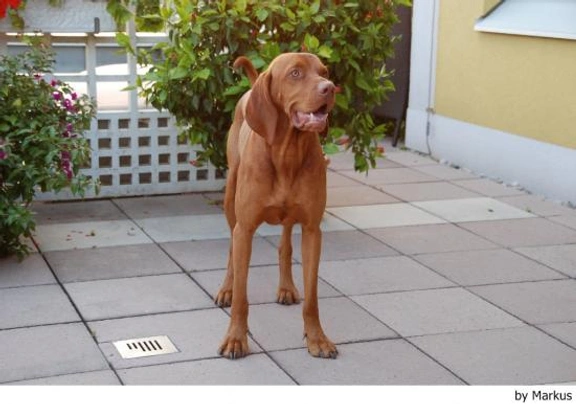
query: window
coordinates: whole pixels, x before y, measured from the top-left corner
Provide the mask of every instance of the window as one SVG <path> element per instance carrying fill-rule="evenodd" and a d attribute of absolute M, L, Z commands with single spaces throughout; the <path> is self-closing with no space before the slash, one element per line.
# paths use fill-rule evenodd
<path fill-rule="evenodd" d="M 547 37 L 576 40 L 576 0 L 503 0 L 486 15 L 479 19 L 475 25 L 476 31 L 506 34 Z"/>

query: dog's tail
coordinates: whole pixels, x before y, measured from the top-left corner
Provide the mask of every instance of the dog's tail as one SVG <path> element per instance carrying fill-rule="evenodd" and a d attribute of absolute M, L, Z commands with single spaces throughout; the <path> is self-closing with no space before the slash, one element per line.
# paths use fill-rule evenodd
<path fill-rule="evenodd" d="M 258 77 L 258 73 L 250 60 L 243 56 L 239 56 L 235 61 L 233 65 L 235 69 L 243 68 L 249 80 L 251 85 L 253 85 Z"/>

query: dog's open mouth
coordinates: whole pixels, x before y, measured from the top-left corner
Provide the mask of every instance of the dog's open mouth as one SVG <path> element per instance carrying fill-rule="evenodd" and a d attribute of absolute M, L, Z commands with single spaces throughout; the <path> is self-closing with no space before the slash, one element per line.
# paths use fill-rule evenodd
<path fill-rule="evenodd" d="M 292 122 L 294 126 L 298 129 L 302 130 L 315 131 L 322 131 L 326 127 L 328 114 L 328 106 L 329 105 L 325 104 L 315 111 L 311 112 L 305 112 L 297 111 L 292 114 Z"/>

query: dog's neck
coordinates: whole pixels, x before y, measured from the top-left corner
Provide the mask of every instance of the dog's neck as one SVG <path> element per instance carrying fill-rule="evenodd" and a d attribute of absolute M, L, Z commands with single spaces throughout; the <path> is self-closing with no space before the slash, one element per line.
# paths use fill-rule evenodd
<path fill-rule="evenodd" d="M 297 175 L 300 170 L 314 160 L 312 157 L 317 153 L 322 154 L 319 133 L 301 131 L 291 126 L 290 130 L 284 132 L 281 138 L 277 138 L 275 142 L 270 146 L 270 154 L 273 165 L 278 172 L 288 173 L 287 177 L 291 180 Z"/>

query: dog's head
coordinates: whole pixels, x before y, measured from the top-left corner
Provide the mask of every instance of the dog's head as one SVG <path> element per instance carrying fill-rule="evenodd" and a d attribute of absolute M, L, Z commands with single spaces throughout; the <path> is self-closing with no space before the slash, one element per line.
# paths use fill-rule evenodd
<path fill-rule="evenodd" d="M 268 144 L 273 144 L 276 134 L 289 130 L 289 126 L 304 132 L 320 133 L 327 129 L 328 121 L 328 114 L 335 104 L 335 86 L 328 78 L 328 70 L 317 56 L 307 53 L 285 53 L 274 59 L 266 71 L 261 74 L 255 82 L 250 96 L 246 106 L 246 119 L 250 127 L 256 132 L 265 138 Z"/>

